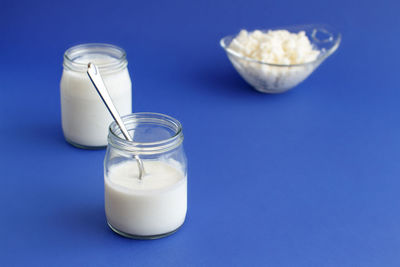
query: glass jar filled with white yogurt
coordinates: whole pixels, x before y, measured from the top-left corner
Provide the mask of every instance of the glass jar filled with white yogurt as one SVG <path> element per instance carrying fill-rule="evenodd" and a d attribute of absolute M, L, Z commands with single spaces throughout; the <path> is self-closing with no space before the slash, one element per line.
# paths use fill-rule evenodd
<path fill-rule="evenodd" d="M 105 203 L 105 209 L 108 225 L 117 233 L 126 237 L 141 239 L 156 239 L 174 233 L 184 222 L 187 209 L 187 163 L 183 145 L 183 134 L 180 122 L 169 116 L 156 113 L 134 113 L 123 117 L 123 121 L 134 141 L 128 141 L 124 138 L 118 125 L 114 122 L 109 126 L 108 145 L 104 163 Z M 140 177 L 139 165 L 135 156 L 140 158 L 144 171 L 144 175 Z"/>
<path fill-rule="evenodd" d="M 98 148 L 105 147 L 107 143 L 108 127 L 112 121 L 112 118 L 92 84 L 86 72 L 88 63 L 91 62 L 97 65 L 102 76 L 105 84 L 114 103 L 120 114 L 124 115 L 132 113 L 132 95 L 131 82 L 127 66 L 126 53 L 122 48 L 108 44 L 82 44 L 70 48 L 64 53 L 63 72 L 60 85 L 61 101 L 62 125 L 64 135 L 66 140 L 73 145 L 82 148 Z"/>

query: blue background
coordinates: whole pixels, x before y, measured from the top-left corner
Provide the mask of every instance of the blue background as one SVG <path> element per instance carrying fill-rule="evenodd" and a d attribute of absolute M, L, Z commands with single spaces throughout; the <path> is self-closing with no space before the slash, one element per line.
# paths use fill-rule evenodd
<path fill-rule="evenodd" d="M 400 5 L 398 1 L 243 0 L 199 1 L 26 1 L 0 0 L 0 138 L 1 142 L 0 165 L 0 266 L 154 266 L 400 266 L 400 171 L 399 78 Z M 62 135 L 59 92 L 63 52 L 70 46 L 87 42 L 108 42 L 126 49 L 133 82 L 133 110 L 160 112 L 176 117 L 184 125 L 185 143 L 189 164 L 189 208 L 186 223 L 175 235 L 154 241 L 129 240 L 115 234 L 105 225 L 102 166 L 105 150 L 87 151 L 74 148 L 66 143 Z M 221 37 L 238 32 L 242 28 L 253 29 L 309 23 L 326 23 L 342 31 L 343 41 L 337 52 L 320 66 L 308 79 L 292 91 L 279 95 L 267 95 L 256 92 L 242 80 L 232 67 L 218 43 Z"/>

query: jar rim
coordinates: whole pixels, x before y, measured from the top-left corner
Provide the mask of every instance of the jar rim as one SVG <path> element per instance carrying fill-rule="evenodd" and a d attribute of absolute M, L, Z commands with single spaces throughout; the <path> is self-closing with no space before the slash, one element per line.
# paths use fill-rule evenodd
<path fill-rule="evenodd" d="M 99 55 L 103 55 L 108 56 L 114 60 L 104 63 L 96 63 L 99 69 L 103 71 L 119 70 L 127 66 L 126 53 L 124 49 L 115 45 L 104 43 L 86 43 L 73 46 L 67 49 L 64 54 L 64 59 L 63 64 L 64 68 L 75 71 L 82 72 L 87 72 L 87 62 L 78 62 L 77 59 L 85 55 L 94 54 Z"/>
<path fill-rule="evenodd" d="M 170 116 L 161 113 L 145 112 L 138 112 L 136 113 L 132 113 L 121 117 L 125 125 L 128 129 L 128 131 L 134 129 L 129 126 L 136 126 L 142 123 L 150 123 L 157 124 L 161 126 L 165 126 L 172 130 L 173 130 L 173 135 L 167 138 L 150 142 L 144 142 L 130 141 L 123 138 L 120 128 L 114 120 L 109 127 L 108 144 L 117 149 L 123 150 L 137 154 L 149 154 L 162 153 L 173 149 L 179 146 L 183 141 L 183 132 L 181 123 L 176 119 Z"/>

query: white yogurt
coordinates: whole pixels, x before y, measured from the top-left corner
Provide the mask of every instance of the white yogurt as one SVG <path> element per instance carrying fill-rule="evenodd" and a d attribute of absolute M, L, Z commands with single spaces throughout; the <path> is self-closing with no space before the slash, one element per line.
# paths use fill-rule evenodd
<path fill-rule="evenodd" d="M 114 228 L 119 231 L 132 236 L 150 236 L 166 234 L 175 230 L 181 226 L 185 219 L 187 208 L 187 178 L 179 168 L 174 164 L 170 164 L 161 161 L 143 160 L 146 176 L 141 180 L 138 179 L 138 169 L 136 161 L 132 160 L 117 164 L 111 167 L 105 177 L 105 210 L 108 223 Z"/>
<path fill-rule="evenodd" d="M 85 66 L 90 62 L 95 63 L 99 68 L 106 86 L 115 105 L 121 116 L 132 113 L 132 95 L 131 82 L 126 65 L 117 69 L 113 69 L 105 66 L 114 66 L 122 60 L 100 52 L 84 54 L 71 60 L 69 67 L 64 67 L 60 85 L 61 102 L 62 124 L 64 135 L 67 141 L 75 145 L 85 147 L 101 147 L 107 145 L 108 127 L 112 121 L 112 118 L 92 84 L 86 73 Z M 74 63 L 78 67 L 74 70 Z"/>

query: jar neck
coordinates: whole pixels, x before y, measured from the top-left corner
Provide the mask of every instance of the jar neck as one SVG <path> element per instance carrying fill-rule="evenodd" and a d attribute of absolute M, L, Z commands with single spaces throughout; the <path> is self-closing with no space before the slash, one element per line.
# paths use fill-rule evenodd
<path fill-rule="evenodd" d="M 120 129 L 116 122 L 111 123 L 109 130 L 108 141 L 109 147 L 120 150 L 137 155 L 148 155 L 164 153 L 174 149 L 181 145 L 183 141 L 183 136 L 182 127 L 179 121 L 169 116 L 158 113 L 143 112 L 139 113 L 134 113 L 122 117 L 123 122 L 131 135 L 134 141 L 129 141 L 124 138 Z"/>
<path fill-rule="evenodd" d="M 74 46 L 68 49 L 64 54 L 64 59 L 63 64 L 64 68 L 72 71 L 81 72 L 87 72 L 87 67 L 89 62 L 96 64 L 99 69 L 103 74 L 118 71 L 124 69 L 127 65 L 126 55 L 125 51 L 121 48 L 117 46 L 109 44 L 95 43 L 90 43 L 88 44 L 82 44 Z"/>

